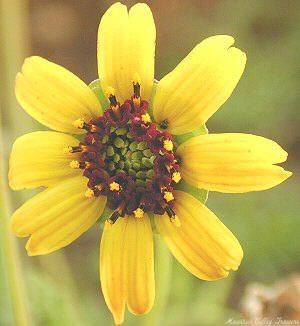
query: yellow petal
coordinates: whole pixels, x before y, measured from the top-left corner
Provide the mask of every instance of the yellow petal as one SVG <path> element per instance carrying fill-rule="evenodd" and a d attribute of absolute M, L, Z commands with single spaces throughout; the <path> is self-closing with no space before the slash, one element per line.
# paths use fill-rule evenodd
<path fill-rule="evenodd" d="M 73 159 L 79 159 L 79 153 L 69 154 L 70 155 L 64 154 L 63 149 L 69 146 L 77 146 L 79 141 L 73 137 L 62 133 L 47 131 L 38 131 L 32 133 L 26 134 L 18 138 L 15 142 L 13 146 L 10 158 L 9 179 L 10 187 L 15 190 L 19 190 L 25 188 L 48 187 L 57 183 L 66 177 L 74 176 L 78 174 L 82 174 L 81 170 L 70 169 L 69 163 Z"/>
<path fill-rule="evenodd" d="M 114 3 L 104 15 L 101 20 L 98 33 L 98 69 L 102 87 L 105 93 L 110 86 L 114 89 L 118 101 L 122 102 L 133 95 L 133 81 L 138 75 L 141 85 L 141 97 L 149 101 L 152 89 L 154 76 L 154 57 L 156 32 L 152 14 L 150 8 L 145 4 L 140 3 L 133 6 L 128 13 L 126 6 L 119 3 Z"/>
<path fill-rule="evenodd" d="M 206 39 L 194 48 L 186 58 L 171 72 L 167 75 L 158 83 L 154 99 L 153 110 L 155 120 L 159 123 L 165 120 L 168 122 L 168 130 L 174 134 L 182 134 L 193 130 L 205 123 L 230 96 L 237 84 L 244 70 L 246 59 L 246 55 L 238 49 L 230 46 L 235 42 L 232 37 L 224 35 L 219 35 Z"/>
<path fill-rule="evenodd" d="M 154 283 L 153 246 L 152 230 L 148 216 L 145 214 L 143 217 L 138 219 L 131 216 L 127 216 L 118 219 L 114 225 L 106 224 L 104 230 L 102 237 L 100 251 L 100 276 L 102 289 L 106 303 L 113 315 L 116 324 L 122 324 L 124 317 L 124 311 L 126 301 L 130 311 L 135 314 L 142 314 L 148 312 L 153 305 L 155 288 Z"/>
<path fill-rule="evenodd" d="M 155 215 L 155 223 L 159 232 L 166 242 L 170 250 L 177 260 L 190 272 L 199 278 L 206 280 L 213 280 L 222 278 L 227 276 L 229 270 L 237 270 L 243 256 L 242 249 L 238 241 L 231 232 L 210 210 L 192 196 L 182 191 L 175 191 L 175 203 L 174 210 L 178 217 L 181 223 L 180 228 L 171 223 L 167 215 Z"/>
<path fill-rule="evenodd" d="M 135 314 L 143 314 L 148 312 L 152 308 L 155 294 L 154 273 L 153 248 L 153 238 L 151 226 L 148 216 L 145 213 L 142 218 L 129 217 L 127 220 L 127 227 L 125 235 L 124 244 L 125 249 L 124 256 L 125 269 L 126 273 L 127 295 L 127 304 L 130 311 Z"/>
<path fill-rule="evenodd" d="M 105 224 L 100 246 L 100 277 L 102 292 L 109 310 L 112 312 L 116 326 L 123 323 L 124 317 L 126 298 L 126 288 L 124 270 L 123 253 L 124 255 L 124 234 L 126 230 L 123 219 L 118 219 L 113 226 L 107 223 Z"/>
<path fill-rule="evenodd" d="M 102 115 L 102 110 L 99 102 L 90 88 L 79 78 L 65 68 L 40 57 L 34 56 L 26 59 L 22 67 L 22 72 L 17 74 L 15 90 L 17 99 L 26 112 L 38 121 L 48 127 L 58 131 L 73 133 L 75 134 L 82 133 L 82 130 L 75 128 L 71 123 L 80 117 L 87 121 L 93 117 L 97 117 Z"/>
<path fill-rule="evenodd" d="M 267 189 L 279 184 L 288 178 L 292 174 L 282 168 L 272 164 L 284 162 L 288 155 L 278 144 L 271 140 L 258 136 L 247 134 L 233 134 L 213 134 L 203 135 L 192 138 L 178 147 L 176 154 L 180 157 L 182 161 L 180 168 L 181 175 L 186 181 L 196 187 L 214 191 L 227 192 L 240 192 L 257 191 Z"/>
<path fill-rule="evenodd" d="M 26 248 L 29 255 L 37 255 L 46 254 L 70 244 L 93 225 L 101 215 L 106 203 L 106 197 L 101 196 L 91 199 L 85 197 L 87 178 L 81 176 L 77 176 L 66 180 L 38 194 L 23 204 L 20 208 L 16 210 L 12 217 L 11 225 L 13 232 L 22 237 L 32 235 L 27 243 Z"/>

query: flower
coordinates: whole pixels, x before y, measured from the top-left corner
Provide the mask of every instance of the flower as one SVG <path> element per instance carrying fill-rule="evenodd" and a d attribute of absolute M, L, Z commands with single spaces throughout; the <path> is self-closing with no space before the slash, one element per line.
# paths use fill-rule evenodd
<path fill-rule="evenodd" d="M 275 164 L 286 161 L 287 153 L 273 141 L 249 134 L 202 134 L 198 131 L 231 94 L 243 73 L 247 56 L 232 45 L 234 41 L 231 36 L 221 35 L 208 38 L 195 47 L 175 69 L 158 82 L 154 82 L 155 27 L 151 11 L 146 4 L 135 4 L 128 13 L 126 6 L 116 3 L 109 8 L 100 22 L 98 38 L 98 67 L 101 88 L 97 82 L 98 99 L 91 88 L 65 68 L 36 56 L 26 59 L 16 79 L 16 97 L 25 111 L 38 121 L 56 131 L 39 131 L 27 134 L 17 139 L 13 147 L 10 160 L 9 181 L 13 189 L 45 187 L 43 191 L 24 203 L 13 215 L 11 224 L 14 232 L 21 237 L 30 236 L 26 248 L 29 255 L 46 254 L 70 244 L 97 221 L 107 206 L 113 211 L 105 223 L 100 246 L 100 279 L 105 300 L 114 317 L 116 325 L 123 323 L 125 304 L 133 314 L 143 314 L 151 309 L 154 299 L 154 270 L 152 224 L 156 227 L 172 253 L 187 270 L 201 279 L 212 280 L 226 277 L 230 271 L 238 268 L 243 255 L 239 242 L 211 211 L 189 190 L 194 189 L 236 193 L 268 189 L 287 179 L 291 174 Z"/>

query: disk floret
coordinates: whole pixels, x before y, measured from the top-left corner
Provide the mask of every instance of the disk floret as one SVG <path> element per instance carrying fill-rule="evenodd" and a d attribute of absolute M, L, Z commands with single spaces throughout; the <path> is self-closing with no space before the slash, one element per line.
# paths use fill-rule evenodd
<path fill-rule="evenodd" d="M 87 133 L 84 139 L 78 146 L 69 148 L 69 153 L 81 152 L 80 161 L 71 160 L 70 167 L 83 169 L 83 175 L 88 178 L 87 188 L 87 197 L 108 196 L 108 205 L 114 212 L 109 222 L 114 223 L 117 218 L 126 214 L 141 218 L 144 212 L 151 211 L 157 214 L 167 213 L 171 219 L 175 218 L 175 214 L 172 209 L 174 202 L 173 190 L 175 184 L 180 181 L 179 166 L 173 151 L 174 147 L 171 135 L 166 131 L 160 131 L 152 121 L 148 111 L 149 106 L 148 102 L 141 99 L 139 95 L 139 86 L 134 85 L 134 96 L 121 105 L 113 94 L 109 94 L 110 106 L 105 111 L 103 116 L 96 119 L 92 119 L 87 123 L 80 119 L 74 122 L 77 127 L 85 129 Z"/>

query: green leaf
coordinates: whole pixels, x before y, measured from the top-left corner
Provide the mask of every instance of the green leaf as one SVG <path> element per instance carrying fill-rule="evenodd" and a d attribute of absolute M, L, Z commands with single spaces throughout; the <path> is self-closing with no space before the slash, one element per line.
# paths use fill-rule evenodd
<path fill-rule="evenodd" d="M 150 100 L 150 104 L 148 112 L 153 119 L 153 101 L 156 93 L 157 83 L 158 85 L 158 80 L 154 79 L 154 83 L 153 85 L 152 92 Z"/>
<path fill-rule="evenodd" d="M 98 79 L 97 79 L 93 81 L 89 84 L 89 86 L 96 96 L 99 101 L 101 105 L 103 110 L 104 110 L 109 106 L 109 102 L 102 89 L 100 84 L 100 80 Z"/>
<path fill-rule="evenodd" d="M 190 194 L 191 195 L 198 200 L 203 203 L 205 203 L 208 197 L 208 190 L 203 189 L 199 189 L 189 184 L 184 180 L 183 179 L 176 185 L 175 189 L 178 190 L 180 190 Z"/>
<path fill-rule="evenodd" d="M 98 222 L 102 222 L 109 218 L 113 213 L 114 211 L 110 209 L 107 205 L 106 203 L 106 206 L 103 212 L 98 220 Z"/>
<path fill-rule="evenodd" d="M 181 135 L 176 135 L 178 136 L 173 135 L 173 138 L 175 142 L 179 145 L 184 142 L 190 139 L 190 138 L 205 134 L 209 133 L 208 132 L 208 130 L 205 124 L 204 124 L 195 130 L 191 132 L 186 133 Z"/>

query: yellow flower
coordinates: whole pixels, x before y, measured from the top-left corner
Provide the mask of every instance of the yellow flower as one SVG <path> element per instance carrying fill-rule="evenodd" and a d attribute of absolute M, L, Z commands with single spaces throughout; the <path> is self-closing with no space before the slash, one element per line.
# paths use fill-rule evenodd
<path fill-rule="evenodd" d="M 154 83 L 155 26 L 150 9 L 146 4 L 137 4 L 128 11 L 125 5 L 117 3 L 110 7 L 101 20 L 98 37 L 98 68 L 102 92 L 107 95 L 107 107 L 102 105 L 91 88 L 65 68 L 39 57 L 28 57 L 16 79 L 16 96 L 23 109 L 39 122 L 56 131 L 39 131 L 27 134 L 17 139 L 13 147 L 10 160 L 9 181 L 13 189 L 45 187 L 47 188 L 22 205 L 13 215 L 11 224 L 14 232 L 21 237 L 30 236 L 26 248 L 29 255 L 46 254 L 70 244 L 98 220 L 107 204 L 112 210 L 112 214 L 105 224 L 100 248 L 100 275 L 103 295 L 117 325 L 123 323 L 125 304 L 133 314 L 143 314 L 151 309 L 154 299 L 153 241 L 151 219 L 172 253 L 184 267 L 194 275 L 207 281 L 226 277 L 230 271 L 238 268 L 243 255 L 240 243 L 207 207 L 184 189 L 183 184 L 206 190 L 236 193 L 268 189 L 287 179 L 291 174 L 275 164 L 286 161 L 287 153 L 273 141 L 249 134 L 197 134 L 193 132 L 203 125 L 231 95 L 243 72 L 246 60 L 245 53 L 232 46 L 234 42 L 231 36 L 221 35 L 208 38 L 195 47 L 181 63 L 158 83 Z M 69 134 L 81 135 L 80 139 Z M 182 134 L 188 135 L 183 142 Z"/>

